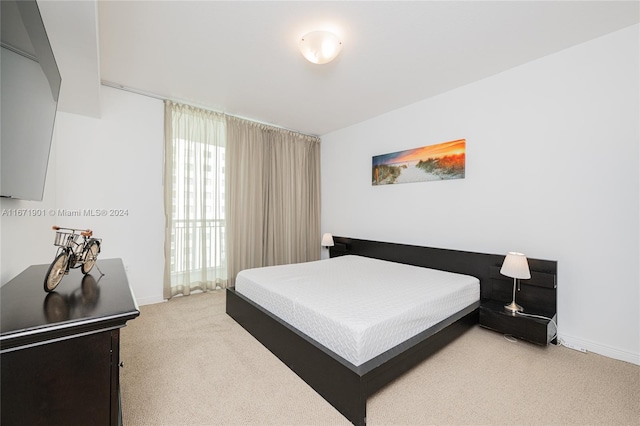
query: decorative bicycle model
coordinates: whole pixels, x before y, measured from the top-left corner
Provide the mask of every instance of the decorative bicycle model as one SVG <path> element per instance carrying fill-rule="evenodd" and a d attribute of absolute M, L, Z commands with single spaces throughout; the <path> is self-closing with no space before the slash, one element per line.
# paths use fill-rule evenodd
<path fill-rule="evenodd" d="M 59 247 L 55 258 L 48 270 L 44 282 L 44 289 L 47 293 L 53 291 L 61 281 L 64 276 L 68 274 L 70 269 L 81 267 L 82 273 L 86 275 L 90 272 L 97 260 L 98 254 L 100 253 L 101 239 L 93 238 L 93 231 L 89 229 L 84 230 L 69 228 L 63 228 L 54 225 L 52 229 L 56 231 L 54 245 Z"/>

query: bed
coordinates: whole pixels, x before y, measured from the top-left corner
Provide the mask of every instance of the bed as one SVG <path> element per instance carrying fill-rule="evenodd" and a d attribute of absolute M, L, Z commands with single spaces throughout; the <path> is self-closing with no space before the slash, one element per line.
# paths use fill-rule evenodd
<path fill-rule="evenodd" d="M 481 298 L 501 287 L 509 288 L 511 280 L 491 273 L 502 264 L 504 256 L 371 241 L 335 236 L 329 260 L 243 271 L 238 275 L 235 288 L 227 289 L 227 313 L 355 425 L 366 425 L 366 398 L 459 336 L 478 322 L 478 310 Z M 531 270 L 549 270 L 556 263 L 529 259 Z M 375 294 L 374 298 L 363 301 L 361 306 L 346 297 L 351 294 L 357 300 L 364 294 Z M 434 307 L 446 305 L 448 309 L 434 309 L 441 312 L 433 317 L 428 314 Z M 370 274 L 367 279 L 357 279 L 364 270 Z M 424 289 L 419 284 L 427 281 L 436 282 Z M 419 297 L 411 297 L 411 292 L 422 292 Z M 433 302 L 422 303 L 434 296 Z M 448 287 L 456 288 L 452 295 Z"/>

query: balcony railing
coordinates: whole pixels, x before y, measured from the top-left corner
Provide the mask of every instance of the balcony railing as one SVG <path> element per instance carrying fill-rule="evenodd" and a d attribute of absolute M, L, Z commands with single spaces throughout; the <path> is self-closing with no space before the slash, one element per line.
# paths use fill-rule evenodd
<path fill-rule="evenodd" d="M 174 221 L 171 237 L 171 274 L 180 274 L 188 271 L 195 272 L 203 269 L 214 270 L 226 267 L 225 220 L 183 221 Z"/>

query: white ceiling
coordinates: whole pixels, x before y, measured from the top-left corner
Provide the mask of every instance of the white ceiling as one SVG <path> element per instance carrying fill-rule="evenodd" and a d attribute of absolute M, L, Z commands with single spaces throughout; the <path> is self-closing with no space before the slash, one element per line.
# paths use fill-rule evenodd
<path fill-rule="evenodd" d="M 61 109 L 88 115 L 97 98 L 87 87 L 95 82 L 97 72 L 100 80 L 183 102 L 311 134 L 321 135 L 495 74 L 505 70 L 639 22 L 639 1 L 377 1 L 333 2 L 287 1 L 99 1 L 72 2 L 52 0 L 38 0 L 63 77 Z M 314 65 L 306 61 L 297 50 L 298 39 L 307 31 L 332 28 L 343 38 L 343 49 L 336 61 L 325 65 Z M 79 89 L 74 86 L 84 68 L 90 76 Z"/>

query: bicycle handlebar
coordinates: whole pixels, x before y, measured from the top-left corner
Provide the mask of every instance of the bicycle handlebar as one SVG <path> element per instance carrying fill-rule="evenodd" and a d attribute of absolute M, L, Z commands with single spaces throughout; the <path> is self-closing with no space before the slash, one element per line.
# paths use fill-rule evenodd
<path fill-rule="evenodd" d="M 55 226 L 52 226 L 52 229 L 57 231 L 58 230 L 67 230 L 85 232 L 90 233 L 93 231 L 90 229 L 82 229 L 66 228 L 57 226 L 53 225 Z"/>

